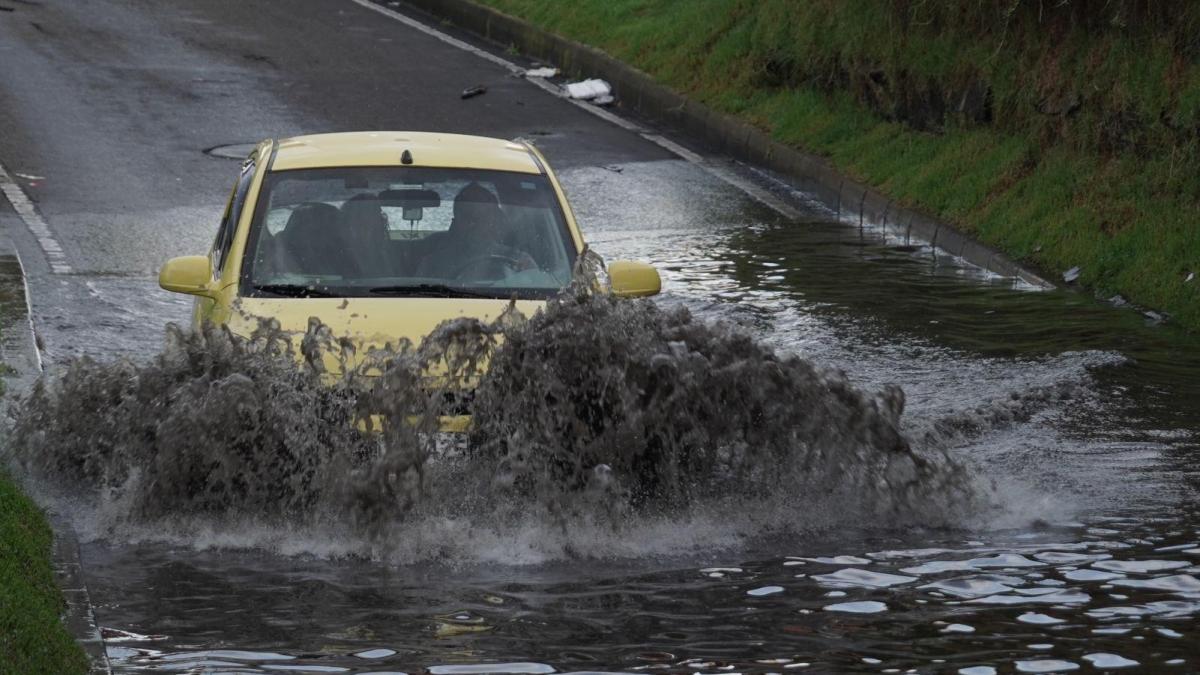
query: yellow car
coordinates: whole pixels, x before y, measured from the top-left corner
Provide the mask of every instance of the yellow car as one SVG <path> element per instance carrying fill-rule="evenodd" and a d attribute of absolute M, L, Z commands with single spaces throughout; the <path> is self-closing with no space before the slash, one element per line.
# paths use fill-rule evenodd
<path fill-rule="evenodd" d="M 539 151 L 528 143 L 462 135 L 406 132 L 360 132 L 302 136 L 259 143 L 243 164 L 209 254 L 170 259 L 161 269 L 158 281 L 163 289 L 197 296 L 192 323 L 226 324 L 235 334 L 248 335 L 258 326 L 255 317 L 275 317 L 283 330 L 301 335 L 313 316 L 359 347 L 356 353 L 405 338 L 416 344 L 444 320 L 463 317 L 493 320 L 516 298 L 517 309 L 528 317 L 569 283 L 575 263 L 585 250 L 583 237 L 556 177 Z M 661 279 L 651 266 L 633 262 L 615 262 L 608 266 L 609 283 L 615 296 L 636 297 L 659 293 Z"/>

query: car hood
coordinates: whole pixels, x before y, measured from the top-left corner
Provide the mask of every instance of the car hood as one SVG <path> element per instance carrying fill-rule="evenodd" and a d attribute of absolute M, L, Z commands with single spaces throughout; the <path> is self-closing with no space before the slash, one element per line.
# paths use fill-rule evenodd
<path fill-rule="evenodd" d="M 416 346 L 443 321 L 461 318 L 475 318 L 486 322 L 495 321 L 513 301 L 500 299 L 423 298 L 242 298 L 238 311 L 229 319 L 228 326 L 237 335 L 248 336 L 259 327 L 260 318 L 270 317 L 278 320 L 281 329 L 290 335 L 296 354 L 300 357 L 300 342 L 309 326 L 310 318 L 316 318 L 329 327 L 335 338 L 348 338 L 356 349 L 349 365 L 357 367 L 370 349 L 397 344 L 405 338 Z M 546 303 L 540 300 L 515 301 L 517 311 L 529 318 Z M 324 360 L 328 372 L 340 372 L 343 365 L 335 358 L 327 356 Z"/>

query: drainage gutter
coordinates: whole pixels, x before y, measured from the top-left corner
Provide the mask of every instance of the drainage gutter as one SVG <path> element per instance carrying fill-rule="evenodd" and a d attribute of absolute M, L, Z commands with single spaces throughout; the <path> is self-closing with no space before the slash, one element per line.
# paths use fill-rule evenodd
<path fill-rule="evenodd" d="M 71 525 L 55 513 L 47 513 L 54 533 L 52 561 L 56 581 L 68 607 L 63 617 L 64 625 L 86 654 L 90 662 L 89 675 L 110 675 L 111 671 L 103 638 L 96 620 L 85 581 L 79 554 L 79 546 Z"/>

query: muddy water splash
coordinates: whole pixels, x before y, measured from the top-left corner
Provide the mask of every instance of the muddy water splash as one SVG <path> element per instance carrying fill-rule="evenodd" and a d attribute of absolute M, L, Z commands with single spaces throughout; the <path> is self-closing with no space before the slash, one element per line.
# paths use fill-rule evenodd
<path fill-rule="evenodd" d="M 17 409 L 8 449 L 30 473 L 69 493 L 101 496 L 119 504 L 133 520 L 185 513 L 223 513 L 234 509 L 285 518 L 316 510 L 327 496 L 331 476 L 350 470 L 372 451 L 370 438 L 347 432 L 354 414 L 354 398 L 344 385 L 325 386 L 309 372 L 295 367 L 287 343 L 265 325 L 248 342 L 214 327 L 190 334 L 168 325 L 163 353 L 144 365 L 124 360 L 104 364 L 85 357 L 71 362 L 58 377 L 41 379 Z"/>
<path fill-rule="evenodd" d="M 437 540 L 435 556 L 459 555 L 447 538 L 534 537 L 545 525 L 560 533 L 576 529 L 618 537 L 621 529 L 640 525 L 656 531 L 691 518 L 717 523 L 732 511 L 763 514 L 756 526 L 814 528 L 833 511 L 842 522 L 953 524 L 987 507 L 986 491 L 942 449 L 915 446 L 899 429 L 905 396 L 897 386 L 874 393 L 857 390 L 843 374 L 795 356 L 778 354 L 738 329 L 699 321 L 686 311 L 585 293 L 574 288 L 527 321 L 510 310 L 492 325 L 466 319 L 444 323 L 417 348 L 405 343 L 375 350 L 339 379 L 322 370 L 325 352 L 349 359 L 351 347 L 315 320 L 298 343 L 304 366 L 297 368 L 292 339 L 267 320 L 248 340 L 213 327 L 191 335 L 169 326 L 164 351 L 147 363 L 74 361 L 58 376 L 41 381 L 17 408 L 8 445 L 13 461 L 41 484 L 83 500 L 100 515 L 102 535 L 191 517 L 189 528 L 324 528 L 366 543 L 348 552 L 393 556 L 398 548 Z M 463 452 L 434 432 L 447 407 L 472 414 L 476 426 Z M 372 435 L 356 428 L 370 418 L 382 429 Z M 564 552 L 589 555 L 577 542 L 564 541 Z M 473 398 L 454 384 L 478 382 Z"/>
<path fill-rule="evenodd" d="M 669 509 L 716 497 L 789 493 L 813 501 L 850 495 L 866 514 L 929 520 L 952 504 L 957 515 L 975 498 L 967 471 L 943 453 L 916 451 L 899 430 L 905 394 L 893 385 L 873 394 L 853 387 L 841 371 L 821 368 L 797 356 L 777 354 L 738 329 L 696 321 L 688 311 L 583 294 L 565 294 L 520 329 L 509 331 L 477 393 L 474 445 L 479 456 L 498 463 L 500 484 L 542 496 L 596 492 L 622 495 L 621 502 Z"/>

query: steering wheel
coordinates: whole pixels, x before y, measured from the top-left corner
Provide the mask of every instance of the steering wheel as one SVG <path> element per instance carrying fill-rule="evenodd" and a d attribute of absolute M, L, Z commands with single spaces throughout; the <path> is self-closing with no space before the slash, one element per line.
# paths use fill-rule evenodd
<path fill-rule="evenodd" d="M 475 256 L 465 261 L 456 268 L 451 275 L 452 279 L 459 280 L 466 275 L 466 273 L 484 263 L 498 262 L 504 265 L 506 271 L 505 276 L 510 272 L 520 271 L 521 267 L 521 262 L 509 256 L 500 254 L 490 253 Z"/>

